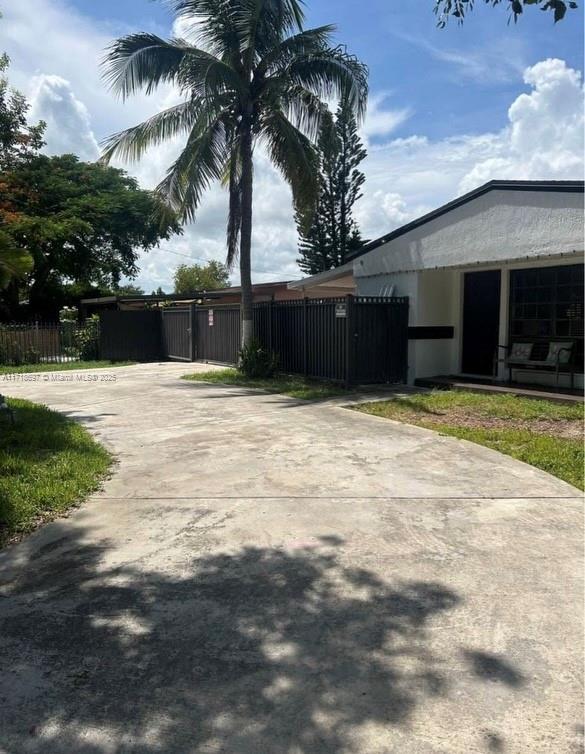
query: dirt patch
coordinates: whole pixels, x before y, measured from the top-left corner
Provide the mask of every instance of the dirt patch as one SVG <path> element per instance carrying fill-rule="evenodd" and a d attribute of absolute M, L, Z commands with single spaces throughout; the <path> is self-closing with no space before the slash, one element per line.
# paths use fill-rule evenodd
<path fill-rule="evenodd" d="M 474 429 L 499 430 L 522 430 L 567 439 L 578 439 L 583 437 L 583 424 L 579 421 L 563 419 L 510 419 L 499 417 L 493 417 L 477 414 L 473 415 L 455 408 L 438 412 L 420 413 L 409 412 L 405 414 L 405 420 L 432 426 L 447 424 L 453 426 Z"/>

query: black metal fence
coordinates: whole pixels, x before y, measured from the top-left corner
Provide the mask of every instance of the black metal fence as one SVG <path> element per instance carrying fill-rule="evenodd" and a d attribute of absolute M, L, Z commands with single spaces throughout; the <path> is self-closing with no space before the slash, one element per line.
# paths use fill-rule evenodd
<path fill-rule="evenodd" d="M 265 347 L 278 355 L 280 368 L 283 372 L 302 374 L 310 378 L 331 380 L 346 383 L 405 383 L 407 376 L 408 316 L 408 298 L 378 298 L 348 296 L 344 298 L 259 303 L 254 305 L 254 333 Z M 240 347 L 240 308 L 232 306 L 170 308 L 159 311 L 108 311 L 101 315 L 101 354 L 103 358 L 126 359 L 148 361 L 168 358 L 188 361 L 199 360 L 232 364 L 237 363 Z"/>
<path fill-rule="evenodd" d="M 113 310 L 100 313 L 100 358 L 109 360 L 158 361 L 166 357 L 163 351 L 161 313 L 157 310 L 131 311 L 117 311 Z"/>
<path fill-rule="evenodd" d="M 163 352 L 169 359 L 191 361 L 195 358 L 193 351 L 193 339 L 192 335 L 193 327 L 193 307 L 169 307 L 161 310 L 162 346 Z"/>
<path fill-rule="evenodd" d="M 0 364 L 12 366 L 41 363 L 64 363 L 82 360 L 93 360 L 98 358 L 99 348 L 99 321 L 91 319 L 84 323 L 72 322 L 48 323 L 35 322 L 0 324 Z"/>
<path fill-rule="evenodd" d="M 347 384 L 368 383 L 405 382 L 407 375 L 407 352 L 408 298 L 377 298 L 348 296 L 344 298 L 337 298 L 256 304 L 255 309 L 255 332 L 260 341 L 269 349 L 277 353 L 283 371 L 302 374 L 308 377 L 343 382 Z"/>
<path fill-rule="evenodd" d="M 204 308 L 197 307 L 196 313 L 194 338 L 195 342 L 195 358 L 199 360 L 214 361 L 231 364 L 237 363 L 240 349 L 240 306 L 222 306 L 224 307 Z"/>

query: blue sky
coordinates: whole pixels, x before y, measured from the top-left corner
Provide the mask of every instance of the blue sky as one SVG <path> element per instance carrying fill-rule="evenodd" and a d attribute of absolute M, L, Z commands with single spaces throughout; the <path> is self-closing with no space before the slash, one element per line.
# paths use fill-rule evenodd
<path fill-rule="evenodd" d="M 583 173 L 583 107 L 581 74 L 583 55 L 583 10 L 571 11 L 566 20 L 554 26 L 551 15 L 530 7 L 516 25 L 508 22 L 506 3 L 494 9 L 479 0 L 463 26 L 452 23 L 444 30 L 437 29 L 432 0 L 315 0 L 307 5 L 307 26 L 336 23 L 338 40 L 369 65 L 371 95 L 368 116 L 362 130 L 369 154 L 364 166 L 366 177 L 364 197 L 355 210 L 365 235 L 373 238 L 491 178 L 581 178 Z M 131 125 L 174 101 L 172 90 L 120 104 L 109 95 L 99 78 L 99 60 L 108 41 L 121 34 L 147 29 L 166 37 L 172 33 L 172 18 L 160 0 L 21 0 L 13 4 L 0 2 L 4 16 L 0 24 L 0 49 L 6 49 L 12 58 L 11 81 L 26 93 L 32 104 L 31 116 L 48 120 L 47 152 L 74 151 L 86 160 L 97 157 L 100 141 L 109 133 Z M 258 154 L 255 210 L 254 267 L 256 280 L 297 277 L 295 232 L 288 190 L 263 156 Z M 206 199 L 195 223 L 183 235 L 142 259 L 140 282 L 144 287 L 169 286 L 174 267 L 181 260 L 223 258 L 226 203 L 223 192 L 215 187 Z M 148 155 L 139 165 L 125 166 L 146 186 L 155 186 L 180 145 L 174 144 Z"/>
<path fill-rule="evenodd" d="M 545 58 L 562 58 L 571 67 L 580 68 L 583 60 L 583 10 L 572 11 L 564 22 L 553 26 L 551 14 L 529 8 L 517 24 L 509 23 L 506 2 L 494 9 L 486 6 L 479 0 L 462 27 L 452 22 L 444 29 L 437 29 L 432 0 L 369 0 L 360 4 L 353 0 L 314 0 L 306 5 L 307 27 L 333 22 L 338 28 L 337 39 L 369 66 L 371 92 L 388 92 L 388 101 L 395 107 L 412 109 L 412 116 L 394 134 L 405 137 L 414 129 L 434 138 L 501 128 L 505 124 L 507 106 L 517 91 L 522 70 Z M 168 34 L 172 24 L 172 16 L 161 0 L 102 0 L 98 3 L 75 0 L 69 5 L 94 18 L 117 34 L 130 30 L 151 30 L 164 36 Z"/>

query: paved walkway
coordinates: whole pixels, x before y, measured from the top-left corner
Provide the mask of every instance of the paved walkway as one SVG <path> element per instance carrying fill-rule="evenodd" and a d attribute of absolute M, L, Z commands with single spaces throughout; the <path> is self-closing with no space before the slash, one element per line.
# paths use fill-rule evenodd
<path fill-rule="evenodd" d="M 582 743 L 582 507 L 579 492 L 544 473 L 489 450 L 424 430 L 352 412 L 333 403 L 309 404 L 281 396 L 178 380 L 196 365 L 164 364 L 120 368 L 65 382 L 41 374 L 39 381 L 1 384 L 1 393 L 39 400 L 82 421 L 118 455 L 119 466 L 102 491 L 67 518 L 56 521 L 0 555 L 0 751 L 7 754 L 433 754 L 445 752 L 576 753 Z"/>

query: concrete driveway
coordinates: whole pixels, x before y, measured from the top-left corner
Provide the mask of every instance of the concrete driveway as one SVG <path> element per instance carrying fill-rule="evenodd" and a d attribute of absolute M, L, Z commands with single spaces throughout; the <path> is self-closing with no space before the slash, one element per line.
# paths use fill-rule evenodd
<path fill-rule="evenodd" d="M 0 384 L 1 392 L 41 401 L 78 419 L 119 456 L 119 466 L 104 488 L 68 518 L 54 522 L 0 555 L 0 750 L 6 754 L 200 754 L 433 754 L 441 752 L 570 753 L 582 752 L 582 507 L 580 494 L 569 485 L 487 449 L 348 410 L 332 403 L 312 404 L 246 390 L 179 381 L 195 365 L 163 364 L 122 368 L 62 381 L 44 374 L 39 381 Z"/>

